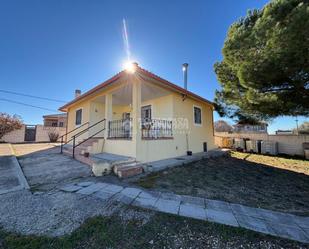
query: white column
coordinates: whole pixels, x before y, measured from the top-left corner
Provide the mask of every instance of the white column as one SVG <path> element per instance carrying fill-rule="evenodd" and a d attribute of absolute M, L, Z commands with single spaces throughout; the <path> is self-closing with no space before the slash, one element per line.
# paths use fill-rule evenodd
<path fill-rule="evenodd" d="M 113 94 L 109 93 L 105 95 L 105 120 L 106 118 L 105 125 L 106 125 L 105 128 L 105 132 L 104 136 L 106 140 L 108 137 L 108 127 L 109 121 L 112 121 L 113 112 L 112 109 L 112 95 Z"/>
<path fill-rule="evenodd" d="M 135 148 L 136 159 L 138 160 L 139 156 L 138 155 L 139 148 L 141 145 L 141 129 L 140 125 L 141 113 L 141 83 L 140 79 L 139 79 L 133 75 L 130 78 L 129 76 L 130 82 L 132 85 L 132 126 L 133 124 L 132 131 L 133 131 L 132 138 L 133 145 Z"/>

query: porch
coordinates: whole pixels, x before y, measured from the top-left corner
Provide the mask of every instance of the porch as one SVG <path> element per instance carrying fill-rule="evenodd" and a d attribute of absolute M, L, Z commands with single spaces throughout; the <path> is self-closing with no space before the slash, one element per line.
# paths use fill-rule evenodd
<path fill-rule="evenodd" d="M 121 82 L 114 88 L 97 94 L 88 101 L 87 104 L 69 111 L 74 115 L 69 115 L 71 131 L 67 132 L 67 137 L 62 137 L 62 143 L 66 144 L 63 148 L 65 153 L 72 155 L 74 158 L 94 167 L 99 164 L 101 165 L 107 162 L 104 158 L 98 163 L 97 156 L 108 155 L 113 155 L 122 157 L 133 158 L 135 162 L 143 162 L 141 155 L 144 152 L 140 150 L 143 141 L 156 140 L 173 140 L 173 96 L 171 92 L 163 88 L 155 86 L 146 82 L 143 83 L 135 78 L 134 81 Z M 112 167 L 109 166 L 102 171 L 110 171 Z M 131 165 L 130 170 L 136 165 Z"/>

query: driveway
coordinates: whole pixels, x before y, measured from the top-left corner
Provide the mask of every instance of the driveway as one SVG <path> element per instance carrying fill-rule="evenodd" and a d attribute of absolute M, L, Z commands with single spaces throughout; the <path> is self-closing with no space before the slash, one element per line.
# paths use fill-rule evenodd
<path fill-rule="evenodd" d="M 60 148 L 54 144 L 19 144 L 17 145 L 13 145 L 14 150 L 18 157 L 19 162 L 26 177 L 28 182 L 31 187 L 48 189 L 58 184 L 78 178 L 88 177 L 92 175 L 91 169 L 90 167 L 75 160 L 73 158 L 59 153 L 60 152 Z"/>
<path fill-rule="evenodd" d="M 0 194 L 2 194 L 19 190 L 24 189 L 29 187 L 23 175 L 17 160 L 16 159 L 12 152 L 10 144 L 0 144 Z"/>

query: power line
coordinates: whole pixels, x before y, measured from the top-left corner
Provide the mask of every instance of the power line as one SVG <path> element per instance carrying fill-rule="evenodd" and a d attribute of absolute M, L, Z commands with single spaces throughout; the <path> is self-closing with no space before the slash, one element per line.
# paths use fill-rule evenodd
<path fill-rule="evenodd" d="M 58 102 L 62 103 L 66 103 L 68 101 L 54 99 L 50 98 L 41 97 L 27 94 L 20 93 L 6 90 L 1 90 L 0 88 L 0 92 L 11 94 L 22 96 L 33 98 L 34 98 L 50 101 Z"/>
<path fill-rule="evenodd" d="M 45 110 L 54 112 L 58 112 L 58 110 L 55 110 L 43 107 L 32 105 L 25 103 L 11 100 L 3 98 L 0 98 L 0 101 L 4 101 L 13 103 L 22 105 L 35 108 Z"/>

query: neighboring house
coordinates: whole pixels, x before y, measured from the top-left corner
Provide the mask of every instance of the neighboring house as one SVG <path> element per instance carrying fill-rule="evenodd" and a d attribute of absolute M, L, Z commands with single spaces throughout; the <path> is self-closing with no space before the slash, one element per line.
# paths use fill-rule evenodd
<path fill-rule="evenodd" d="M 43 118 L 44 119 L 43 122 L 45 127 L 66 127 L 67 121 L 67 114 L 63 113 L 62 114 L 58 114 L 44 115 Z"/>
<path fill-rule="evenodd" d="M 140 162 L 146 162 L 186 155 L 188 150 L 196 153 L 214 149 L 213 110 L 213 103 L 185 89 L 167 81 L 140 67 L 136 62 L 134 72 L 122 71 L 108 80 L 76 98 L 59 109 L 68 114 L 68 132 L 72 131 L 68 136 L 67 140 L 73 139 L 73 135 L 80 133 L 75 138 L 75 146 L 85 140 L 96 137 L 93 144 L 87 142 L 88 151 L 93 154 L 105 152 L 134 158 Z"/>
<path fill-rule="evenodd" d="M 276 133 L 276 135 L 293 135 L 293 131 L 291 130 L 278 130 L 274 133 Z"/>
<path fill-rule="evenodd" d="M 268 124 L 264 122 L 260 122 L 260 123 L 254 125 L 245 123 L 237 123 L 237 124 L 233 126 L 233 132 L 240 133 L 267 133 L 267 130 Z"/>

